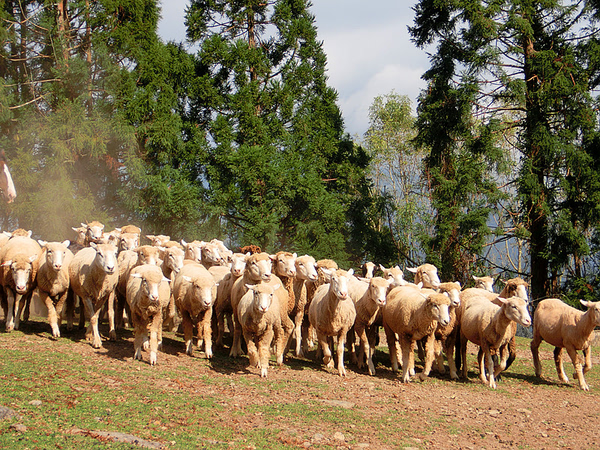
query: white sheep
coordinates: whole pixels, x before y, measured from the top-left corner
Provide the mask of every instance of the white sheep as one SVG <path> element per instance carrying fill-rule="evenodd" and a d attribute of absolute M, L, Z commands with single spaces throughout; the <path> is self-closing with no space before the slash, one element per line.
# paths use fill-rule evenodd
<path fill-rule="evenodd" d="M 434 357 L 434 334 L 438 324 L 447 325 L 450 320 L 449 314 L 450 300 L 447 295 L 434 293 L 427 296 L 423 295 L 418 288 L 410 286 L 399 286 L 388 292 L 387 303 L 382 312 L 383 324 L 388 344 L 393 371 L 398 372 L 398 359 L 396 341 L 399 340 L 402 355 L 403 381 L 410 382 L 410 375 L 414 373 L 414 349 L 417 340 L 427 337 L 425 348 L 426 353 L 423 371 L 419 376 L 422 381 L 429 375 Z"/>
<path fill-rule="evenodd" d="M 13 235 L 0 250 L 0 265 L 2 269 L 0 273 L 0 283 L 3 287 L 7 304 L 3 306 L 6 323 L 6 331 L 18 330 L 22 311 L 28 307 L 34 289 L 38 269 L 39 257 L 42 252 L 40 245 L 29 237 L 22 235 L 16 235 L 13 231 Z M 27 320 L 27 312 L 24 319 Z"/>
<path fill-rule="evenodd" d="M 461 304 L 460 323 L 462 370 L 462 377 L 467 379 L 467 369 L 466 358 L 467 340 L 479 346 L 482 350 L 479 354 L 480 379 L 491 388 L 496 388 L 495 378 L 506 368 L 506 362 L 508 358 L 508 352 L 500 350 L 513 338 L 515 329 L 510 325 L 515 322 L 527 326 L 531 326 L 531 319 L 527 309 L 527 302 L 518 296 L 505 299 L 499 296 L 496 300 L 503 306 L 498 306 L 484 297 L 471 297 L 466 304 Z M 498 366 L 494 368 L 491 349 L 494 349 L 501 354 Z"/>
<path fill-rule="evenodd" d="M 187 355 L 193 356 L 193 331 L 196 326 L 199 339 L 198 344 L 199 349 L 203 347 L 207 358 L 212 358 L 212 337 L 211 322 L 213 307 L 216 296 L 217 286 L 212 276 L 203 265 L 190 263 L 184 266 L 175 277 L 173 284 L 173 297 L 178 311 L 181 316 Z"/>
<path fill-rule="evenodd" d="M 333 368 L 332 350 L 329 345 L 328 338 L 333 337 L 337 338 L 337 360 L 338 372 L 340 376 L 346 376 L 343 358 L 347 333 L 353 325 L 356 317 L 355 305 L 348 295 L 348 286 L 349 280 L 353 275 L 353 270 L 346 271 L 338 269 L 334 271 L 322 269 L 330 278 L 330 283 L 319 286 L 315 293 L 309 308 L 309 319 L 317 334 L 317 338 L 323 354 L 323 361 L 327 368 Z"/>
<path fill-rule="evenodd" d="M 200 246 L 201 262 L 207 269 L 213 266 L 223 266 L 227 265 L 227 259 L 221 252 L 221 247 L 218 243 L 210 242 L 203 242 Z"/>
<path fill-rule="evenodd" d="M 206 242 L 202 241 L 195 240 L 191 242 L 187 242 L 182 239 L 181 244 L 184 250 L 184 257 L 186 260 L 190 260 L 198 264 L 202 264 L 202 249 L 206 244 Z"/>
<path fill-rule="evenodd" d="M 68 240 L 61 242 L 47 242 L 40 240 L 38 242 L 42 248 L 42 253 L 39 259 L 39 267 L 37 275 L 37 286 L 40 299 L 45 305 L 48 311 L 48 321 L 51 327 L 53 337 L 56 338 L 60 337 L 60 324 L 62 317 L 63 309 L 67 301 L 70 283 L 69 276 L 69 266 L 74 256 L 68 247 L 70 243 Z M 73 311 L 73 305 L 67 305 L 68 321 L 68 329 L 72 329 Z"/>
<path fill-rule="evenodd" d="M 163 247 L 166 243 L 170 241 L 170 236 L 166 235 L 146 235 L 146 238 L 150 240 L 152 246 L 161 247 Z"/>
<path fill-rule="evenodd" d="M 162 260 L 161 267 L 164 275 L 172 281 L 173 281 L 176 275 L 180 271 L 184 264 L 184 251 L 179 246 L 166 247 L 168 248 L 158 247 L 161 249 L 159 258 Z M 174 320 L 176 315 L 176 308 L 172 294 L 163 320 L 163 323 L 166 329 L 170 330 L 174 328 L 175 326 Z"/>
<path fill-rule="evenodd" d="M 213 310 L 213 329 L 217 330 L 217 337 L 215 341 L 215 346 L 222 347 L 225 328 L 225 319 L 227 318 L 230 333 L 233 329 L 231 299 L 231 289 L 236 280 L 243 275 L 246 265 L 246 260 L 250 257 L 250 253 L 234 253 L 231 258 L 230 274 L 224 276 L 217 288 L 217 296 Z"/>
<path fill-rule="evenodd" d="M 390 289 L 398 286 L 402 286 L 408 284 L 408 282 L 404 280 L 403 273 L 402 269 L 397 265 L 388 269 L 384 267 L 384 266 L 380 264 L 380 268 L 383 273 L 383 278 L 390 279 Z"/>
<path fill-rule="evenodd" d="M 315 282 L 318 278 L 317 268 L 316 263 L 314 258 L 308 255 L 300 256 L 295 259 L 296 275 L 294 279 L 293 288 L 295 305 L 289 316 L 293 318 L 294 326 L 294 330 L 293 334 L 296 345 L 295 351 L 297 356 L 301 358 L 304 354 L 303 344 L 303 328 L 305 317 L 307 310 L 309 283 Z"/>
<path fill-rule="evenodd" d="M 415 274 L 414 277 L 414 284 L 423 283 L 423 288 L 428 288 L 437 289 L 440 283 L 437 269 L 434 265 L 430 264 L 423 264 L 415 268 L 407 268 L 407 270 Z"/>
<path fill-rule="evenodd" d="M 585 313 L 574 308 L 557 299 L 547 299 L 540 302 L 535 311 L 533 326 L 533 337 L 530 344 L 536 376 L 541 377 L 542 367 L 540 362 L 538 348 L 542 339 L 555 347 L 554 357 L 557 373 L 560 380 L 565 383 L 570 382 L 564 371 L 562 359 L 562 349 L 565 348 L 572 361 L 575 371 L 573 377 L 578 379 L 579 385 L 582 390 L 589 391 L 589 387 L 583 375 L 592 368 L 591 353 L 591 344 L 595 327 L 600 326 L 600 302 L 595 302 L 580 300 L 581 304 L 588 309 Z M 584 356 L 584 367 L 577 352 L 582 349 Z"/>
<path fill-rule="evenodd" d="M 169 284 L 170 280 L 164 277 L 162 271 L 158 266 L 145 264 L 132 269 L 126 286 L 126 298 L 130 309 L 132 324 L 134 328 L 134 359 L 142 360 L 142 345 L 149 336 L 150 364 L 155 365 L 157 361 L 157 352 L 162 342 L 162 330 L 163 310 L 167 307 L 171 293 Z"/>
<path fill-rule="evenodd" d="M 117 247 L 119 252 L 127 250 L 133 250 L 139 247 L 139 234 L 131 233 L 121 233 L 118 239 L 118 243 Z"/>
<path fill-rule="evenodd" d="M 273 341 L 276 352 L 284 346 L 283 339 L 284 333 L 281 323 L 280 305 L 273 293 L 280 287 L 276 285 L 261 284 L 247 285 L 248 290 L 241 298 L 237 308 L 237 314 L 247 346 L 250 365 L 260 368 L 260 377 L 267 377 L 270 354 L 270 348 Z"/>
<path fill-rule="evenodd" d="M 354 326 L 354 330 L 360 341 L 360 348 L 358 356 L 358 369 L 362 368 L 364 363 L 364 355 L 366 355 L 368 368 L 370 375 L 375 375 L 375 369 L 373 361 L 373 355 L 376 343 L 376 336 L 379 329 L 379 324 L 375 321 L 381 314 L 381 308 L 386 305 L 387 295 L 390 281 L 381 277 L 374 277 L 370 279 L 368 289 L 362 297 L 355 302 L 356 316 Z"/>
<path fill-rule="evenodd" d="M 117 248 L 111 244 L 96 244 L 91 242 L 89 247 L 84 248 L 74 256 L 69 268 L 70 285 L 75 295 L 79 296 L 90 317 L 90 323 L 86 332 L 86 340 L 91 341 L 93 348 L 102 348 L 102 343 L 98 328 L 98 319 L 100 311 L 107 301 L 114 304 L 115 290 L 119 277 L 117 258 Z"/>
<path fill-rule="evenodd" d="M 84 246 L 89 247 L 91 242 L 97 243 L 102 239 L 103 235 L 104 228 L 104 224 L 98 221 L 93 221 L 89 223 L 81 223 L 81 226 L 86 228 L 86 230 Z"/>
<path fill-rule="evenodd" d="M 361 268 L 362 272 L 362 277 L 368 279 L 370 279 L 374 277 L 374 273 L 377 266 L 372 262 L 368 261 L 364 263 L 363 264 Z"/>
<path fill-rule="evenodd" d="M 485 289 L 486 290 L 493 293 L 493 288 L 494 280 L 492 277 L 488 276 L 484 276 L 480 277 L 476 276 L 472 276 L 472 277 L 475 282 L 475 288 Z"/>

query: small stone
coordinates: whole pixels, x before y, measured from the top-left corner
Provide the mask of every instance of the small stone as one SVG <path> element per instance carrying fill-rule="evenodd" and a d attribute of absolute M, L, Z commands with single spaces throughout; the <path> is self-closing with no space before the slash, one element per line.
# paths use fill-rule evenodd
<path fill-rule="evenodd" d="M 310 448 L 312 444 L 308 441 L 306 441 L 302 443 L 302 447 L 305 448 Z"/>
<path fill-rule="evenodd" d="M 356 446 L 356 448 L 361 449 L 366 449 L 370 447 L 370 444 L 366 443 L 358 443 Z"/>
<path fill-rule="evenodd" d="M 324 435 L 318 433 L 314 435 L 312 439 L 315 442 L 320 442 L 324 439 Z"/>
<path fill-rule="evenodd" d="M 546 433 L 541 433 L 541 436 L 545 438 L 547 438 L 549 435 Z"/>
<path fill-rule="evenodd" d="M 20 432 L 18 433 L 23 433 L 27 432 L 27 427 L 22 424 L 18 423 L 10 425 L 9 429 L 15 431 Z"/>
<path fill-rule="evenodd" d="M 523 413 L 527 415 L 531 415 L 532 413 L 532 411 L 524 408 L 520 408 L 516 410 L 518 411 L 517 412 Z"/>
<path fill-rule="evenodd" d="M 33 400 L 29 402 L 30 405 L 35 406 L 40 406 L 42 405 L 42 401 L 38 400 Z"/>
<path fill-rule="evenodd" d="M 4 406 L 0 406 L 0 420 L 7 418 L 11 418 L 16 417 L 14 418 L 19 418 L 19 416 L 17 412 L 10 408 Z"/>
<path fill-rule="evenodd" d="M 489 413 L 488 414 L 494 417 L 498 416 L 502 413 L 498 410 L 491 410 L 487 412 Z"/>
<path fill-rule="evenodd" d="M 335 432 L 333 436 L 333 439 L 337 441 L 345 441 L 345 437 L 343 433 L 339 432 Z"/>

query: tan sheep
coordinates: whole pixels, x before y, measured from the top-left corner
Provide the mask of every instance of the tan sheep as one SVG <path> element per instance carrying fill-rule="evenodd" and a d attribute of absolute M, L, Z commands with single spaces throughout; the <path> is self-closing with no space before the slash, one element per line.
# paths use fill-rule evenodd
<path fill-rule="evenodd" d="M 100 311 L 107 301 L 114 304 L 115 291 L 119 278 L 119 273 L 117 259 L 117 248 L 111 244 L 96 244 L 92 242 L 89 247 L 83 249 L 74 256 L 69 268 L 70 285 L 75 295 L 79 296 L 83 303 L 90 319 L 90 323 L 86 332 L 86 340 L 91 341 L 93 348 L 102 348 L 102 343 L 98 328 L 98 319 Z"/>
<path fill-rule="evenodd" d="M 98 221 L 93 221 L 89 223 L 81 223 L 81 226 L 86 228 L 86 232 L 85 237 L 84 246 L 89 247 L 91 242 L 97 243 L 101 240 L 103 236 L 104 226 L 105 225 Z"/>
<path fill-rule="evenodd" d="M 554 354 L 555 365 L 559 379 L 565 383 L 570 382 L 564 371 L 562 359 L 562 349 L 565 348 L 572 361 L 575 371 L 573 377 L 578 379 L 579 385 L 582 390 L 589 391 L 589 387 L 583 375 L 592 368 L 591 353 L 591 344 L 595 327 L 600 325 L 600 302 L 580 301 L 587 309 L 585 313 L 574 308 L 557 299 L 547 299 L 540 302 L 535 311 L 533 326 L 533 337 L 530 344 L 536 376 L 540 377 L 542 373 L 542 367 L 540 361 L 538 349 L 542 339 L 555 347 Z M 584 358 L 584 367 L 577 352 L 583 350 Z"/>
<path fill-rule="evenodd" d="M 531 326 L 531 319 L 527 309 L 527 302 L 520 297 L 513 297 L 506 299 L 500 297 L 495 299 L 503 305 L 499 306 L 482 297 L 473 297 L 465 304 L 461 304 L 460 325 L 461 342 L 462 374 L 463 378 L 467 378 L 466 350 L 468 340 L 479 346 L 483 350 L 479 354 L 480 379 L 491 388 L 497 388 L 495 379 L 506 367 L 506 362 L 508 358 L 508 352 L 500 349 L 511 340 L 515 329 L 510 324 L 516 322 L 526 326 Z M 500 355 L 499 365 L 495 368 L 492 356 L 491 349 L 495 349 Z"/>
<path fill-rule="evenodd" d="M 364 364 L 364 357 L 366 354 L 368 370 L 370 375 L 375 375 L 375 369 L 373 361 L 373 357 L 379 325 L 376 320 L 381 314 L 381 310 L 386 304 L 386 299 L 390 281 L 381 277 L 374 277 L 370 279 L 368 289 L 362 297 L 355 302 L 356 316 L 354 330 L 360 341 L 360 348 L 358 356 L 358 369 L 362 368 Z"/>
<path fill-rule="evenodd" d="M 493 293 L 493 288 L 494 280 L 492 277 L 488 276 L 478 277 L 479 276 L 474 276 L 472 277 L 475 282 L 475 288 L 485 289 L 486 290 Z"/>
<path fill-rule="evenodd" d="M 183 266 L 175 278 L 173 285 L 173 297 L 178 311 L 181 316 L 187 355 L 193 356 L 193 343 L 194 327 L 196 327 L 199 338 L 198 347 L 204 351 L 207 358 L 212 358 L 212 338 L 211 321 L 213 306 L 216 296 L 217 286 L 212 276 L 204 266 L 192 263 Z"/>
<path fill-rule="evenodd" d="M 121 233 L 118 239 L 118 243 L 117 247 L 119 252 L 122 252 L 126 250 L 133 250 L 139 247 L 139 234 L 129 233 Z"/>
<path fill-rule="evenodd" d="M 227 263 L 227 258 L 222 255 L 221 247 L 218 243 L 210 242 L 202 242 L 200 248 L 201 262 L 207 269 L 213 266 L 225 266 Z"/>
<path fill-rule="evenodd" d="M 161 267 L 164 275 L 172 281 L 174 281 L 175 276 L 180 271 L 184 264 L 184 252 L 182 248 L 176 246 L 166 247 L 168 248 L 158 247 L 161 249 L 159 258 L 162 262 Z M 173 330 L 176 325 L 175 323 L 176 309 L 173 296 L 171 295 L 170 301 L 163 318 L 163 324 L 166 330 Z"/>
<path fill-rule="evenodd" d="M 182 239 L 181 244 L 184 250 L 184 256 L 185 260 L 192 261 L 199 264 L 202 264 L 202 249 L 206 244 L 206 242 L 202 241 L 195 240 L 191 242 L 187 242 Z"/>
<path fill-rule="evenodd" d="M 425 362 L 423 372 L 418 376 L 422 381 L 429 375 L 434 357 L 434 349 L 435 331 L 439 323 L 444 326 L 450 322 L 449 312 L 450 300 L 447 295 L 434 293 L 427 296 L 423 295 L 420 290 L 410 286 L 401 286 L 393 289 L 388 293 L 387 303 L 383 310 L 383 324 L 388 344 L 393 371 L 398 372 L 398 359 L 396 343 L 398 337 L 402 354 L 403 382 L 410 382 L 410 377 L 414 372 L 414 349 L 417 340 L 427 337 L 425 348 Z"/>
<path fill-rule="evenodd" d="M 380 264 L 380 268 L 383 273 L 383 278 L 390 280 L 390 289 L 394 288 L 394 287 L 406 285 L 408 282 L 404 280 L 403 273 L 402 269 L 397 265 L 388 269 L 381 265 Z"/>
<path fill-rule="evenodd" d="M 296 356 L 301 357 L 304 355 L 303 342 L 303 328 L 307 308 L 308 298 L 308 284 L 316 281 L 318 278 L 315 259 L 308 255 L 300 256 L 295 259 L 296 275 L 294 279 L 293 288 L 295 305 L 289 316 L 293 318 L 294 326 L 293 336 L 296 344 L 295 350 Z"/>
<path fill-rule="evenodd" d="M 3 287 L 7 304 L 3 306 L 6 323 L 6 331 L 18 330 L 23 309 L 27 309 L 35 286 L 40 256 L 42 252 L 40 245 L 30 237 L 24 236 L 13 236 L 0 250 L 0 265 L 2 269 L 0 273 L 0 283 Z M 23 317 L 27 320 L 28 313 Z"/>
<path fill-rule="evenodd" d="M 67 301 L 70 283 L 69 276 L 69 267 L 74 255 L 68 248 L 70 243 L 68 240 L 61 243 L 57 242 L 46 242 L 41 240 L 37 242 L 42 246 L 42 253 L 39 259 L 39 267 L 37 275 L 37 286 L 40 299 L 47 308 L 48 312 L 48 321 L 51 327 L 53 338 L 60 338 L 60 323 L 62 319 L 63 309 Z M 71 305 L 67 305 L 68 321 L 68 330 L 72 329 L 73 321 L 73 303 L 71 298 Z"/>
<path fill-rule="evenodd" d="M 223 340 L 225 329 L 225 318 L 227 318 L 229 331 L 233 331 L 231 300 L 231 289 L 236 280 L 243 275 L 246 265 L 246 260 L 250 257 L 250 253 L 243 254 L 241 253 L 233 253 L 231 260 L 231 266 L 229 275 L 224 276 L 217 288 L 217 296 L 214 307 L 213 318 L 213 329 L 217 330 L 217 337 L 215 341 L 215 346 L 219 347 L 223 347 Z"/>
<path fill-rule="evenodd" d="M 142 360 L 142 345 L 149 337 L 150 364 L 155 365 L 157 361 L 157 352 L 162 343 L 162 330 L 163 310 L 167 307 L 171 293 L 169 284 L 170 280 L 164 277 L 162 271 L 158 266 L 145 264 L 132 269 L 126 286 L 126 298 L 130 309 L 132 324 L 134 328 L 134 359 Z"/>
<path fill-rule="evenodd" d="M 329 337 L 337 338 L 337 360 L 338 372 L 340 376 L 347 376 L 343 360 L 347 333 L 353 326 L 356 316 L 355 306 L 348 294 L 348 283 L 353 274 L 353 270 L 346 271 L 338 269 L 334 271 L 322 269 L 330 279 L 330 283 L 321 285 L 316 291 L 309 308 L 309 319 L 317 334 L 317 338 L 323 355 L 323 361 L 327 368 L 333 368 L 332 350 L 328 344 Z"/>
<path fill-rule="evenodd" d="M 245 340 L 247 344 L 250 365 L 260 368 L 260 377 L 267 377 L 270 354 L 270 348 L 273 341 L 277 353 L 284 345 L 283 341 L 284 333 L 281 323 L 280 305 L 275 296 L 274 292 L 280 287 L 276 285 L 261 284 L 247 285 L 248 291 L 243 295 L 238 304 L 237 313 Z"/>
<path fill-rule="evenodd" d="M 163 247 L 166 243 L 170 241 L 170 236 L 166 235 L 146 235 L 146 238 L 150 240 L 151 244 L 150 245 L 158 247 Z"/>
<path fill-rule="evenodd" d="M 450 320 L 448 324 L 443 325 L 439 322 L 435 332 L 434 353 L 436 363 L 439 374 L 444 374 L 445 370 L 443 360 L 443 352 L 447 357 L 451 379 L 458 379 L 457 369 L 453 355 L 454 354 L 455 336 L 454 330 L 457 323 L 457 311 L 460 306 L 460 298 L 461 286 L 459 282 L 445 282 L 440 284 L 438 292 L 447 294 L 451 302 L 449 313 Z"/>
<path fill-rule="evenodd" d="M 415 268 L 408 268 L 406 269 L 414 274 L 414 284 L 423 283 L 423 288 L 428 288 L 437 289 L 440 283 L 437 269 L 434 265 L 430 264 L 423 264 Z"/>

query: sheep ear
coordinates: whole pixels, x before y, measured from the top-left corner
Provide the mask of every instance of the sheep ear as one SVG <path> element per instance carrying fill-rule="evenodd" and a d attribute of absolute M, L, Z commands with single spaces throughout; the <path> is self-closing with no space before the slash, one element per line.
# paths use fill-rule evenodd
<path fill-rule="evenodd" d="M 180 243 L 185 247 L 187 244 L 187 242 L 183 239 L 181 239 Z"/>
<path fill-rule="evenodd" d="M 580 299 L 580 303 L 584 306 L 589 308 L 591 306 L 589 301 L 586 301 L 582 299 Z"/>
<path fill-rule="evenodd" d="M 330 276 L 333 274 L 333 270 L 328 268 L 321 268 L 321 270 L 325 275 Z"/>
<path fill-rule="evenodd" d="M 458 285 L 459 290 L 463 288 L 462 287 L 459 281 L 456 281 L 457 287 Z"/>
<path fill-rule="evenodd" d="M 250 252 L 246 252 L 244 255 L 246 259 L 250 257 L 251 255 L 251 253 Z"/>
<path fill-rule="evenodd" d="M 47 243 L 48 242 L 40 239 L 37 241 L 38 243 L 41 247 L 45 247 Z"/>
<path fill-rule="evenodd" d="M 90 242 L 90 247 L 96 250 L 97 250 L 97 244 L 94 242 Z"/>
<path fill-rule="evenodd" d="M 352 268 L 348 270 L 348 275 L 352 276 L 354 274 L 354 270 Z"/>
<path fill-rule="evenodd" d="M 271 260 L 274 261 L 275 261 L 276 257 L 276 255 L 272 255 L 270 254 L 268 255 Z"/>
<path fill-rule="evenodd" d="M 420 290 L 423 286 L 423 282 L 419 282 L 417 285 L 417 286 Z"/>
<path fill-rule="evenodd" d="M 38 255 L 31 255 L 28 260 L 29 260 L 30 263 L 32 263 L 38 259 Z"/>
<path fill-rule="evenodd" d="M 273 290 L 274 291 L 275 291 L 281 287 L 281 285 L 282 284 L 278 283 L 272 286 Z"/>
<path fill-rule="evenodd" d="M 408 268 L 407 266 L 406 270 L 411 271 L 409 272 L 415 273 L 417 272 L 417 268 Z"/>
<path fill-rule="evenodd" d="M 385 268 L 382 264 L 379 264 L 379 267 L 381 271 L 385 272 L 386 269 Z"/>
<path fill-rule="evenodd" d="M 370 282 L 370 279 L 362 277 L 357 277 L 359 281 L 365 282 L 368 283 Z"/>
<path fill-rule="evenodd" d="M 256 285 L 249 284 L 245 284 L 246 288 L 250 290 L 253 290 L 255 286 Z"/>
<path fill-rule="evenodd" d="M 183 275 L 182 277 L 185 281 L 190 282 L 192 282 L 192 278 L 188 276 Z"/>
<path fill-rule="evenodd" d="M 142 278 L 142 274 L 138 273 L 131 273 L 130 276 L 134 278 Z"/>
<path fill-rule="evenodd" d="M 294 258 L 297 258 L 297 253 L 294 252 L 292 255 Z"/>
<path fill-rule="evenodd" d="M 163 276 L 162 282 L 163 281 L 165 281 L 169 283 L 172 281 L 171 279 Z"/>
<path fill-rule="evenodd" d="M 66 240 L 62 242 L 62 245 L 66 246 L 64 247 L 69 247 L 70 244 L 70 240 Z"/>
<path fill-rule="evenodd" d="M 32 230 L 28 230 L 28 237 L 31 238 L 32 234 Z"/>
<path fill-rule="evenodd" d="M 87 223 L 83 223 L 82 221 L 81 226 L 87 228 L 88 226 L 88 224 Z"/>
<path fill-rule="evenodd" d="M 429 296 L 424 294 L 420 292 L 420 296 L 421 295 L 423 299 L 427 300 L 429 297 Z"/>
<path fill-rule="evenodd" d="M 12 264 L 12 260 L 7 260 L 9 261 L 6 261 L 3 263 L 2 264 L 3 267 L 7 267 L 11 265 Z"/>
<path fill-rule="evenodd" d="M 497 299 L 499 302 L 504 304 L 505 302 L 506 304 L 507 299 L 501 297 L 497 297 L 496 301 Z"/>

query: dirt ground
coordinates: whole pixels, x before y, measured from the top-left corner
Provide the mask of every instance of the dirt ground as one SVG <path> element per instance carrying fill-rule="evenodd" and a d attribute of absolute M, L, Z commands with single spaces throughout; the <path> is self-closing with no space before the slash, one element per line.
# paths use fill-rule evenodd
<path fill-rule="evenodd" d="M 589 377 L 591 392 L 580 391 L 576 383 L 569 386 L 560 384 L 553 367 L 545 366 L 545 377 L 540 380 L 534 378 L 530 352 L 521 349 L 513 372 L 509 369 L 500 382 L 497 390 L 490 390 L 478 381 L 475 365 L 475 347 L 469 347 L 470 381 L 450 381 L 448 376 L 433 374 L 432 378 L 424 382 L 401 383 L 391 370 L 385 354 L 378 354 L 378 374 L 373 377 L 347 363 L 348 377 L 342 378 L 309 359 L 290 358 L 282 368 L 270 366 L 268 383 L 289 385 L 292 380 L 296 386 L 319 384 L 318 395 L 311 389 L 278 389 L 275 399 L 257 393 L 264 390 L 265 382 L 259 378 L 257 369 L 247 367 L 247 358 L 234 360 L 218 352 L 211 363 L 199 361 L 202 355 L 192 358 L 185 356 L 182 337 L 171 333 L 165 339 L 156 370 L 165 373 L 165 389 L 187 389 L 218 394 L 228 406 L 219 417 L 219 421 L 237 426 L 241 430 L 265 426 L 265 418 L 260 414 L 239 414 L 251 405 L 321 402 L 325 405 L 370 412 L 375 420 L 370 424 L 337 429 L 320 424 L 292 424 L 279 440 L 303 448 L 329 448 L 474 449 L 517 448 L 550 449 L 560 448 L 581 449 L 600 448 L 599 417 L 600 376 Z M 118 342 L 105 341 L 104 348 L 97 350 L 84 342 L 75 343 L 68 349 L 94 360 L 103 367 L 126 371 L 131 369 L 133 350 L 133 338 L 130 331 L 122 334 Z M 49 325 L 37 317 L 27 325 L 31 330 L 28 336 L 36 345 L 51 348 L 53 342 L 49 337 Z M 195 382 L 175 380 L 168 375 L 183 367 L 193 369 L 197 375 Z M 549 347 L 542 349 L 542 360 L 552 361 L 552 354 Z M 228 382 L 202 384 L 205 375 Z M 10 340 L 1 339 L 0 349 L 10 347 Z M 565 370 L 572 375 L 572 366 L 568 363 Z"/>

